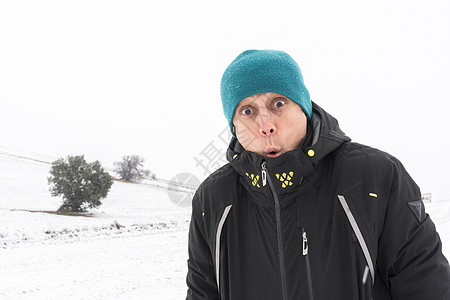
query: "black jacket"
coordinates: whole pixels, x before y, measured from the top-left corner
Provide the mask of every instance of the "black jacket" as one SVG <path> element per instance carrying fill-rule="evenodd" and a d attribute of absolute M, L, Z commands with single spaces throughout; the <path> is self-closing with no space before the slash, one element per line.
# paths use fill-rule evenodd
<path fill-rule="evenodd" d="M 192 218 L 189 231 L 188 292 L 187 299 L 231 299 L 235 300 L 268 299 L 284 300 L 289 299 L 341 299 L 345 300 L 360 299 L 450 299 L 450 268 L 441 250 L 441 242 L 433 223 L 425 212 L 419 189 L 398 160 L 384 152 L 353 142 L 340 130 L 337 121 L 314 103 L 307 136 L 301 147 L 275 158 L 266 158 L 243 149 L 236 139 L 232 139 L 227 155 L 230 162 L 209 176 L 197 190 L 192 203 Z"/>

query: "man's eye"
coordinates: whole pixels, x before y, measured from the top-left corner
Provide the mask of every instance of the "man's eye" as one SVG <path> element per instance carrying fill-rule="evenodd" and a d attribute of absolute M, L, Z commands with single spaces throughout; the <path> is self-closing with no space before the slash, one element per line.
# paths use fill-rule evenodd
<path fill-rule="evenodd" d="M 283 100 L 277 100 L 274 102 L 274 106 L 277 108 L 279 108 L 285 105 L 285 101 Z"/>
<path fill-rule="evenodd" d="M 244 115 L 248 115 L 252 114 L 253 110 L 249 108 L 244 108 L 241 110 L 241 114 Z"/>

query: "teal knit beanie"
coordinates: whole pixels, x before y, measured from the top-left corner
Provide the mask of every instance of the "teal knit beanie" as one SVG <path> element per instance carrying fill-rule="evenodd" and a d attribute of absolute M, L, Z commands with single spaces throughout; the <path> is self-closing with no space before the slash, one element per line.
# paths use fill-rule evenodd
<path fill-rule="evenodd" d="M 296 62 L 285 52 L 273 50 L 247 50 L 242 53 L 228 66 L 223 75 L 221 81 L 221 96 L 224 113 L 233 135 L 232 122 L 235 110 L 239 102 L 245 98 L 256 94 L 272 92 L 280 94 L 290 99 L 298 104 L 309 119 L 312 113 L 312 106 L 309 93 L 304 84 L 300 68 Z"/>

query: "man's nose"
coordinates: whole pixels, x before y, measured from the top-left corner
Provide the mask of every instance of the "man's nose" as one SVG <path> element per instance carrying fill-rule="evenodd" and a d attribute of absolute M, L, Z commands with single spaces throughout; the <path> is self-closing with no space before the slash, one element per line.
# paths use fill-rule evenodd
<path fill-rule="evenodd" d="M 261 135 L 265 136 L 269 136 L 275 134 L 277 131 L 276 127 L 273 121 L 273 119 L 269 112 L 265 111 L 259 115 L 259 120 L 260 126 L 259 131 Z"/>

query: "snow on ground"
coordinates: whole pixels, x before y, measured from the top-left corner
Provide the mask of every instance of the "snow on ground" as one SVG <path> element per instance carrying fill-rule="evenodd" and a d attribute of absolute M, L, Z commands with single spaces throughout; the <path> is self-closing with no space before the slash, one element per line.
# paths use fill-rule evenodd
<path fill-rule="evenodd" d="M 1 250 L 0 263 L 1 284 L 0 299 L 66 299 L 70 298 L 79 299 L 183 299 L 186 294 L 185 278 L 186 274 L 186 230 L 165 230 L 146 235 L 116 238 L 81 241 L 74 243 L 33 245 L 33 247 L 24 247 Z"/>
<path fill-rule="evenodd" d="M 48 190 L 47 179 L 50 165 L 44 163 L 0 155 L 0 299 L 184 299 L 186 294 L 185 278 L 187 270 L 187 233 L 190 214 L 190 208 L 179 207 L 171 202 L 165 189 L 145 185 L 114 182 L 109 195 L 98 209 L 92 210 L 93 217 L 65 216 L 32 211 L 56 210 L 60 204 L 60 199 L 51 197 Z"/>
<path fill-rule="evenodd" d="M 187 234 L 191 209 L 175 205 L 169 199 L 167 190 L 148 185 L 115 182 L 101 207 L 92 211 L 92 217 L 65 216 L 32 211 L 56 210 L 60 204 L 60 199 L 51 197 L 46 180 L 51 165 L 41 162 L 4 155 L 0 153 L 0 299 L 184 299 L 186 294 L 185 278 L 187 270 Z M 450 258 L 450 200 L 426 204 L 427 211 L 435 222 L 443 242 L 444 253 Z"/>

